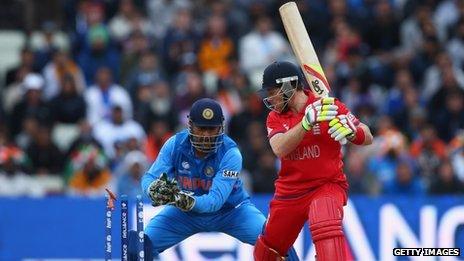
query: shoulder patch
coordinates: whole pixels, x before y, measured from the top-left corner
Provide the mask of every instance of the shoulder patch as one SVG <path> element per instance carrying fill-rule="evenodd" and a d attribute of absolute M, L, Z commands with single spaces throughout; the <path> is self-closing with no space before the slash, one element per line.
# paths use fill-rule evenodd
<path fill-rule="evenodd" d="M 223 177 L 237 179 L 238 177 L 239 171 L 224 170 L 223 173 Z"/>

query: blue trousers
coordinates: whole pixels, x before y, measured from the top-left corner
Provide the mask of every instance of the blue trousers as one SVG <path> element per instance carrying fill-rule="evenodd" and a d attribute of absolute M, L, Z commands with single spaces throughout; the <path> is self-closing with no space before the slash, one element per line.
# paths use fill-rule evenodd
<path fill-rule="evenodd" d="M 218 212 L 207 214 L 198 214 L 191 212 L 184 212 L 173 206 L 167 206 L 149 222 L 144 231 L 151 241 L 155 256 L 170 247 L 180 242 L 190 236 L 200 232 L 222 232 L 231 236 L 245 243 L 254 245 L 258 237 L 261 233 L 265 222 L 265 217 L 251 202 L 246 202 L 235 208 L 224 210 L 219 210 Z"/>
<path fill-rule="evenodd" d="M 157 257 L 159 253 L 175 245 L 190 236 L 202 232 L 221 232 L 229 235 L 247 244 L 254 245 L 260 234 L 262 233 L 266 219 L 262 213 L 250 202 L 246 202 L 234 208 L 219 210 L 218 212 L 206 214 L 198 214 L 191 212 L 184 212 L 173 206 L 166 206 L 159 214 L 152 218 L 145 228 L 145 236 L 149 238 L 151 242 L 151 247 L 153 251 L 153 255 Z M 287 254 L 288 260 L 293 261 L 299 260 L 294 248 L 292 247 Z"/>
<path fill-rule="evenodd" d="M 146 241 L 150 241 L 149 246 L 145 245 L 145 251 L 152 252 L 154 257 L 158 257 L 158 254 L 182 241 L 190 236 L 200 232 L 222 232 L 231 236 L 239 240 L 244 243 L 254 245 L 259 235 L 262 233 L 266 219 L 265 217 L 251 202 L 247 201 L 234 208 L 220 210 L 214 213 L 202 214 L 191 212 L 184 212 L 173 206 L 166 206 L 159 214 L 152 218 L 144 230 Z M 289 261 L 297 261 L 299 259 L 293 246 L 287 254 Z M 135 256 L 135 261 L 137 254 L 129 244 L 129 250 L 130 254 Z M 130 237 L 137 241 L 137 234 L 134 230 Z"/>

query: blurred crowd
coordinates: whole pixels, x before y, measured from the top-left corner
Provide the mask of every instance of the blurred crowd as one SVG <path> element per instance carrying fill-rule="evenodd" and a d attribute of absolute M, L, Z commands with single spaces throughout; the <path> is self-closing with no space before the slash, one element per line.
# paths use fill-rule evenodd
<path fill-rule="evenodd" d="M 4 72 L 0 103 L 0 195 L 48 195 L 52 194 L 101 195 L 105 187 L 130 195 L 141 194 L 139 181 L 144 172 L 156 158 L 161 146 L 173 133 L 186 127 L 189 108 L 199 97 L 212 97 L 221 103 L 226 115 L 226 131 L 239 145 L 244 157 L 243 178 L 249 190 L 255 193 L 272 192 L 279 164 L 268 144 L 265 128 L 265 120 L 268 113 L 256 91 L 260 86 L 263 69 L 274 60 L 294 60 L 278 12 L 278 7 L 286 1 L 242 0 L 113 0 L 64 0 L 57 6 L 65 14 L 60 22 L 44 19 L 39 32 L 41 44 L 33 44 L 29 33 L 25 33 L 28 40 L 19 53 L 20 63 Z M 344 146 L 345 168 L 352 194 L 451 194 L 464 192 L 464 0 L 312 0 L 297 2 L 335 95 L 348 105 L 354 114 L 370 127 L 374 135 L 374 144 L 366 147 Z"/>

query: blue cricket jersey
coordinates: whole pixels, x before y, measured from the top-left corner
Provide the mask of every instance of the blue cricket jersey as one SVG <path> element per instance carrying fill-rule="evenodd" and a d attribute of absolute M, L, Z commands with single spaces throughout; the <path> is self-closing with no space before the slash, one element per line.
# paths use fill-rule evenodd
<path fill-rule="evenodd" d="M 150 184 L 163 173 L 167 173 L 169 178 L 176 177 L 179 187 L 183 190 L 193 192 L 196 200 L 192 210 L 193 212 L 202 213 L 208 213 L 215 212 L 224 208 L 232 208 L 249 199 L 248 193 L 244 190 L 242 181 L 238 178 L 242 167 L 242 156 L 235 142 L 224 133 L 223 144 L 219 147 L 215 153 L 210 153 L 204 158 L 199 158 L 195 156 L 194 151 L 189 138 L 188 130 L 184 130 L 171 137 L 162 147 L 156 160 L 142 178 L 142 186 L 144 193 L 148 195 L 147 191 Z"/>

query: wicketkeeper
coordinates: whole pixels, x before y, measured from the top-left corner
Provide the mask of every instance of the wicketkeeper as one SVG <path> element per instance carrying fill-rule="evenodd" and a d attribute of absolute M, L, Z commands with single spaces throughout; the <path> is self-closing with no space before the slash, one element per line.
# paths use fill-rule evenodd
<path fill-rule="evenodd" d="M 201 232 L 223 232 L 245 243 L 254 245 L 263 228 L 265 221 L 265 217 L 250 201 L 249 196 L 243 187 L 240 177 L 240 172 L 242 168 L 242 156 L 234 141 L 224 134 L 224 119 L 222 110 L 219 104 L 211 99 L 205 98 L 194 102 L 189 114 L 189 128 L 174 135 L 163 146 L 156 160 L 142 179 L 143 191 L 149 196 L 154 206 L 166 205 L 164 209 L 149 222 L 144 231 L 146 235 L 145 251 L 148 255 L 152 254 L 156 257 L 159 253 L 192 235 Z M 299 260 L 293 248 L 289 253 L 290 260 Z M 131 252 L 130 255 L 133 259 L 136 253 Z"/>

